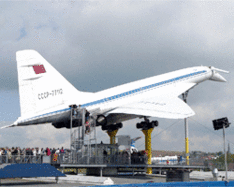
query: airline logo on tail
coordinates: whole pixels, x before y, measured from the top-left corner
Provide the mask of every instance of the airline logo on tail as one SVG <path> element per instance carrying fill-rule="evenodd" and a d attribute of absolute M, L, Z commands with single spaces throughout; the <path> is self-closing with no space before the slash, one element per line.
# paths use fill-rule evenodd
<path fill-rule="evenodd" d="M 34 67 L 33 65 L 34 72 L 37 74 L 45 73 L 46 71 L 43 65 L 35 65 Z"/>

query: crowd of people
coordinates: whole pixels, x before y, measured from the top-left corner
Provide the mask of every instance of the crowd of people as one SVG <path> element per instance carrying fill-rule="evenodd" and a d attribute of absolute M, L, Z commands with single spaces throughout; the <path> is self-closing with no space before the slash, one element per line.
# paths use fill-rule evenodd
<path fill-rule="evenodd" d="M 65 153 L 66 151 L 67 150 L 62 147 L 61 149 L 59 148 L 57 149 L 53 148 L 53 149 L 46 147 L 48 148 L 37 148 L 39 147 L 33 148 L 25 148 L 21 149 L 20 147 L 14 147 L 10 148 L 6 147 L 4 148 L 0 148 L 0 163 L 2 162 L 9 163 L 14 162 L 18 162 L 24 158 L 36 158 L 37 160 L 42 158 L 43 155 L 48 156 L 52 156 L 57 154 L 57 155 L 61 153 Z"/>
<path fill-rule="evenodd" d="M 55 149 L 54 147 L 53 149 L 46 147 L 48 148 L 25 148 L 21 149 L 20 147 L 14 147 L 10 148 L 6 147 L 4 148 L 0 148 L 0 163 L 48 163 L 55 164 L 63 162 L 70 161 L 70 159 L 74 159 L 78 162 L 83 162 L 79 164 L 81 164 L 86 161 L 83 159 L 85 158 L 81 158 L 82 153 L 78 151 L 76 156 L 73 158 L 73 153 L 71 156 L 71 150 L 69 149 L 64 149 L 63 147 Z M 109 150 L 105 150 L 103 147 L 103 152 L 100 154 L 96 155 L 100 160 L 101 162 L 106 163 L 117 163 L 130 164 L 128 163 L 137 164 L 146 164 L 147 162 L 147 155 L 145 151 L 131 153 L 127 151 L 116 152 L 114 153 Z M 77 158 L 80 156 L 81 159 Z"/>

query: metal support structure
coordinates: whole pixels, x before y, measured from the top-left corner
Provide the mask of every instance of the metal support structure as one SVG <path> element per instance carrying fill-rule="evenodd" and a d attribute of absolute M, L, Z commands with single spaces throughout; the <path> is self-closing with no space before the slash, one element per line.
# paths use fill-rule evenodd
<path fill-rule="evenodd" d="M 188 125 L 188 118 L 186 118 L 184 119 L 185 125 L 185 146 L 186 160 L 186 164 L 189 165 L 189 140 Z M 186 92 L 182 94 L 183 100 L 186 104 L 187 103 L 188 91 L 186 91 Z"/>
<path fill-rule="evenodd" d="M 188 118 L 186 118 L 184 119 L 185 123 L 185 146 L 186 160 L 186 164 L 189 165 L 189 145 L 188 130 Z"/>
<path fill-rule="evenodd" d="M 225 130 L 225 123 L 223 123 L 223 137 L 224 147 L 225 161 L 225 172 L 226 170 L 225 175 L 226 175 L 225 178 L 226 176 L 226 181 L 228 181 L 227 167 L 227 158 L 226 147 L 226 143 Z"/>
<path fill-rule="evenodd" d="M 148 161 L 147 164 L 150 165 L 152 164 L 151 160 L 152 156 L 151 143 L 151 134 L 153 130 L 153 128 L 149 128 L 151 129 L 143 130 L 141 131 L 144 133 L 145 137 L 145 149 L 147 152 L 148 157 Z M 152 168 L 148 167 L 147 170 L 147 174 L 152 174 Z"/>
<path fill-rule="evenodd" d="M 55 178 L 56 182 L 57 184 L 59 180 L 58 176 L 57 175 Z"/>
<path fill-rule="evenodd" d="M 70 106 L 71 110 L 70 123 L 70 150 L 72 150 L 72 127 L 73 113 L 73 108 L 74 107 Z"/>
<path fill-rule="evenodd" d="M 82 139 L 84 142 L 85 130 L 85 108 L 82 108 Z M 83 141 L 82 146 L 84 143 Z"/>
<path fill-rule="evenodd" d="M 226 116 L 225 118 L 221 118 L 219 119 L 213 120 L 213 124 L 214 130 L 224 129 L 223 130 L 223 140 L 224 148 L 225 162 L 225 166 L 226 174 L 225 172 L 226 177 L 226 181 L 228 181 L 228 176 L 227 169 L 228 171 L 227 160 L 226 144 L 225 129 L 226 128 L 228 128 L 229 127 L 231 123 L 228 122 L 228 118 Z"/>
<path fill-rule="evenodd" d="M 83 108 L 78 107 L 78 109 L 76 105 L 70 105 L 71 110 L 70 127 L 70 133 L 71 139 L 70 146 L 70 150 L 74 152 L 74 153 L 78 151 L 84 144 L 84 125 L 83 125 L 85 122 L 85 109 Z M 80 123 L 77 128 L 71 128 L 73 127 L 73 123 Z"/>
<path fill-rule="evenodd" d="M 78 107 L 78 109 L 76 105 L 72 105 L 70 106 L 71 110 L 71 115 L 70 130 L 71 142 L 70 147 L 71 151 L 70 160 L 71 163 L 76 163 L 82 160 L 88 164 L 90 163 L 90 159 L 93 151 L 97 154 L 97 147 L 96 145 L 94 150 L 91 147 L 92 142 L 94 141 L 95 146 L 97 143 L 96 126 L 96 121 L 92 116 L 88 116 L 86 120 L 86 112 L 87 112 L 85 108 Z M 71 128 L 74 126 L 73 124 L 74 122 L 77 127 L 75 128 Z"/>
<path fill-rule="evenodd" d="M 101 166 L 100 171 L 100 177 L 103 177 L 102 171 L 103 169 Z"/>
<path fill-rule="evenodd" d="M 116 144 L 116 135 L 118 131 L 118 129 L 111 131 L 107 131 L 108 136 L 109 134 L 110 140 L 110 144 Z"/>

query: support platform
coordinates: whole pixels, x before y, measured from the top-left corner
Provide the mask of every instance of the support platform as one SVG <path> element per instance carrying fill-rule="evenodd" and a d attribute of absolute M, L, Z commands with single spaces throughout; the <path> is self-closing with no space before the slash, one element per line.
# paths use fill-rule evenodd
<path fill-rule="evenodd" d="M 164 171 L 187 171 L 195 169 L 203 169 L 203 170 L 207 167 L 201 166 L 188 166 L 184 165 L 184 166 L 179 165 L 175 166 L 165 165 L 161 166 L 155 165 L 139 164 L 135 165 L 134 164 L 128 165 L 127 164 L 123 165 L 118 165 L 102 164 L 98 165 L 94 164 L 90 165 L 76 164 L 60 164 L 60 167 L 61 169 L 66 168 L 75 168 L 80 169 L 84 168 L 91 171 L 93 175 L 104 176 L 109 176 L 118 175 L 118 172 L 122 172 L 120 171 L 132 173 L 134 176 L 134 172 L 140 171 L 141 172 L 146 172 L 148 168 L 151 168 L 153 172 L 157 170 Z M 111 171 L 111 173 L 105 172 L 107 171 Z M 95 170 L 95 174 L 93 173 Z M 117 174 L 116 172 L 117 170 Z"/>

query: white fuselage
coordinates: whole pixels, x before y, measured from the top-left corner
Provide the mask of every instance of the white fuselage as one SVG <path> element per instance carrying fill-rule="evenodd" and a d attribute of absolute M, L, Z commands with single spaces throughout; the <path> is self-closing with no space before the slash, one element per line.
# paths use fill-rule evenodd
<path fill-rule="evenodd" d="M 193 83 L 195 85 L 212 77 L 212 72 L 210 68 L 203 66 L 195 67 L 183 69 L 160 75 L 136 81 L 101 91 L 94 93 L 88 93 L 82 92 L 82 98 L 75 95 L 62 105 L 42 111 L 36 115 L 32 116 L 20 117 L 14 124 L 22 125 L 35 124 L 49 122 L 63 118 L 70 118 L 67 116 L 71 114 L 69 113 L 70 109 L 68 105 L 75 104 L 78 106 L 85 107 L 93 115 L 105 114 L 105 113 L 114 109 L 120 106 L 125 105 L 136 102 L 144 98 L 149 98 L 157 96 L 166 96 L 169 98 L 172 96 L 177 96 L 181 94 L 176 88 L 182 83 Z M 131 119 L 135 117 L 133 114 L 132 116 L 123 118 L 123 121 L 127 119 Z M 178 90 L 182 88 L 179 86 Z"/>

